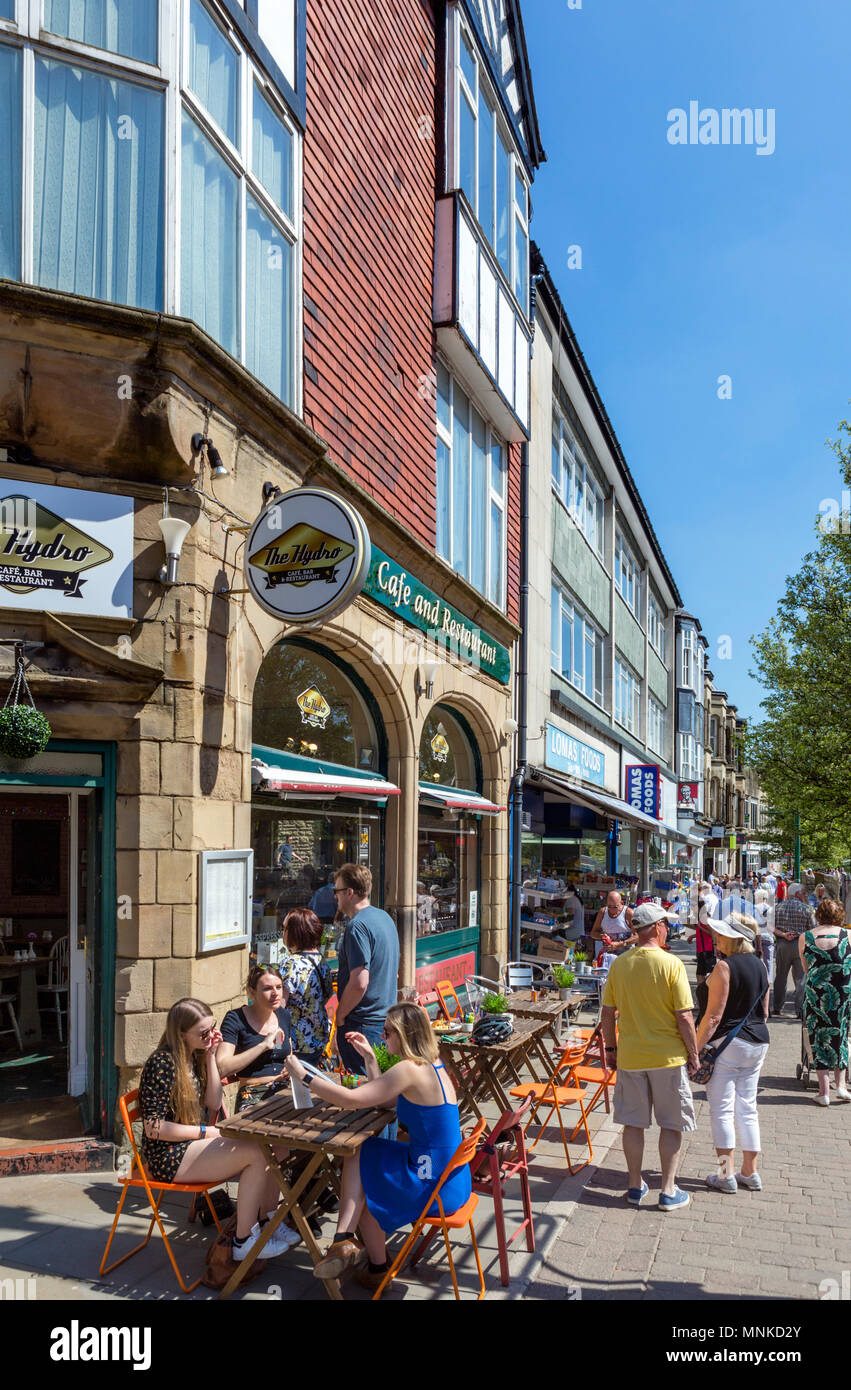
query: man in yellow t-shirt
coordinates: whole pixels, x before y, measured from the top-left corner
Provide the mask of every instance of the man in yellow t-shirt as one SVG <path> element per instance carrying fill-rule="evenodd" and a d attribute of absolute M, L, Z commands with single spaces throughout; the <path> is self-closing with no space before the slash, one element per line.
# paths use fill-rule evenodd
<path fill-rule="evenodd" d="M 689 1077 L 698 1067 L 691 991 L 682 961 L 664 952 L 669 914 L 655 904 L 643 904 L 633 912 L 631 927 L 638 938 L 636 947 L 618 958 L 611 966 L 603 998 L 602 1021 L 607 1067 L 617 1067 L 613 1119 L 623 1125 L 623 1145 L 629 1173 L 627 1199 L 631 1205 L 640 1206 L 649 1189 L 642 1176 L 644 1132 L 651 1125 L 651 1110 L 660 1128 L 659 1151 L 662 1176 L 659 1209 L 667 1212 L 689 1205 L 690 1196 L 675 1185 L 682 1135 L 696 1128 Z"/>

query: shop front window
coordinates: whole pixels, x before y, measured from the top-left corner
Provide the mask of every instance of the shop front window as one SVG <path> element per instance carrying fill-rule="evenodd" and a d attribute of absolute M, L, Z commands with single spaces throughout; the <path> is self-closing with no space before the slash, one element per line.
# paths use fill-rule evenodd
<path fill-rule="evenodd" d="M 419 822 L 417 901 L 417 938 L 478 927 L 478 826 L 472 818 L 461 816 L 447 820 L 421 811 Z"/>
<path fill-rule="evenodd" d="M 343 672 L 331 659 L 297 644 L 284 642 L 274 648 L 265 659 L 255 685 L 253 723 L 253 743 L 283 752 L 366 771 L 378 769 L 378 745 L 375 724 L 363 698 Z"/>
<path fill-rule="evenodd" d="M 420 782 L 467 789 L 476 789 L 477 777 L 471 744 L 457 720 L 449 711 L 438 705 L 434 709 L 425 723 L 420 746 Z"/>

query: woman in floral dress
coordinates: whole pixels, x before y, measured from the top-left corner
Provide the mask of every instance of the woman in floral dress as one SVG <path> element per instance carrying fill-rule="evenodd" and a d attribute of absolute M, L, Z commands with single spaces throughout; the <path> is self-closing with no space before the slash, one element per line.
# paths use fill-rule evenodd
<path fill-rule="evenodd" d="M 829 1072 L 834 1071 L 836 1086 L 835 1099 L 839 1102 L 851 1102 L 851 1095 L 846 1084 L 849 1019 L 851 1015 L 851 933 L 845 926 L 845 914 L 841 904 L 825 897 L 816 910 L 817 929 L 800 934 L 799 950 L 805 973 L 804 1018 L 819 1079 L 819 1094 L 813 1100 L 822 1107 L 830 1105 Z"/>

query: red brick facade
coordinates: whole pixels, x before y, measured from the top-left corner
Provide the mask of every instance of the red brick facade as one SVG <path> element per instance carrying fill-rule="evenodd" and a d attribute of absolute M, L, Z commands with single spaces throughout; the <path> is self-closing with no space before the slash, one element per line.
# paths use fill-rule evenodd
<path fill-rule="evenodd" d="M 442 90 L 443 35 L 434 28 L 444 23 L 445 6 L 423 0 L 405 6 L 383 0 L 366 7 L 344 0 L 336 5 L 307 5 L 307 123 L 304 147 L 304 412 L 306 421 L 329 443 L 331 455 L 423 544 L 434 550 L 436 536 L 433 287 L 434 219 L 438 172 L 443 166 L 442 131 L 437 128 L 436 93 Z M 508 517 L 508 615 L 517 621 L 519 572 L 519 448 L 510 450 Z"/>

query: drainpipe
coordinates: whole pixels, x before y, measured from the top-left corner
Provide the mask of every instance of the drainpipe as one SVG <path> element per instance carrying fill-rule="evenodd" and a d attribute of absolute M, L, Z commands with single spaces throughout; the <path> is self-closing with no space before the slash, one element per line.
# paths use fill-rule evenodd
<path fill-rule="evenodd" d="M 518 647 L 517 688 L 518 731 L 517 736 L 517 762 L 510 789 L 510 859 L 511 863 L 509 959 L 518 959 L 520 954 L 523 795 L 527 769 L 528 687 L 529 538 L 529 491 L 530 447 L 527 441 L 521 447 L 520 492 L 520 518 L 521 532 L 519 606 L 520 637 Z M 530 276 L 530 323 L 534 332 L 537 286 L 543 278 L 543 272 L 538 270 Z"/>

